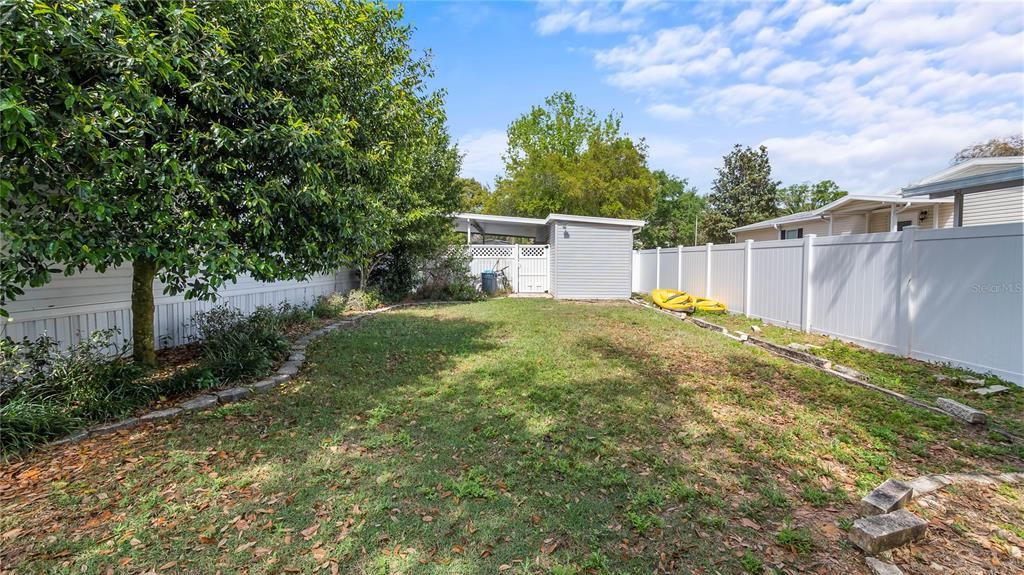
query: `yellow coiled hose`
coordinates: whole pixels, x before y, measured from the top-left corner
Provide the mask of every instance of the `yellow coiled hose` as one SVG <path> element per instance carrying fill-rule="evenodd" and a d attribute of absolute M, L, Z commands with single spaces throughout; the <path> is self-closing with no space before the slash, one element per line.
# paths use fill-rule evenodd
<path fill-rule="evenodd" d="M 675 311 L 691 312 L 695 310 L 714 312 L 722 312 L 726 311 L 726 306 L 719 301 L 706 298 L 699 298 L 678 290 L 660 288 L 652 291 L 651 296 L 655 304 L 664 309 Z"/>

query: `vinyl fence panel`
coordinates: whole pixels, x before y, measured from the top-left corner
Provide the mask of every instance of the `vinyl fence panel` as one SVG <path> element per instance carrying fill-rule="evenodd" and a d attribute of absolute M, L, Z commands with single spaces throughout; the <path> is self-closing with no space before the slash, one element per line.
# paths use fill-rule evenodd
<path fill-rule="evenodd" d="M 660 249 L 662 281 L 656 279 L 658 249 L 636 252 L 634 284 L 639 291 L 681 285 L 683 291 L 720 300 L 729 310 L 790 328 L 825 334 L 875 349 L 930 361 L 951 363 L 1024 385 L 1024 224 L 1015 223 L 961 228 L 927 229 L 908 228 L 904 231 L 754 242 L 703 247 Z M 665 277 L 675 271 L 677 277 Z"/>
<path fill-rule="evenodd" d="M 85 338 L 95 331 L 115 328 L 120 331 L 118 345 L 128 343 L 132 329 L 131 298 L 131 264 L 100 273 L 88 269 L 72 276 L 57 276 L 44 286 L 26 289 L 25 294 L 3 306 L 11 314 L 6 322 L 0 322 L 0 336 L 20 340 L 24 338 L 34 339 L 44 335 L 55 338 L 63 348 Z M 261 282 L 245 275 L 220 289 L 215 302 L 187 300 L 181 295 L 169 296 L 163 294 L 163 285 L 157 282 L 154 288 L 155 310 L 154 331 L 157 349 L 188 343 L 195 337 L 191 319 L 196 313 L 220 304 L 232 305 L 244 313 L 250 313 L 260 306 L 275 306 L 284 302 L 305 306 L 311 305 L 319 296 L 348 291 L 358 283 L 349 270 L 332 274 L 321 274 L 302 281 Z"/>
<path fill-rule="evenodd" d="M 714 294 L 714 298 L 726 305 L 729 310 L 740 312 L 744 312 L 745 244 L 728 244 L 713 250 L 710 281 L 710 293 Z"/>
<path fill-rule="evenodd" d="M 801 310 L 802 300 L 805 290 L 802 284 L 804 242 L 800 240 L 774 240 L 762 242 L 754 242 L 751 251 L 751 308 L 748 315 L 776 324 L 796 329 L 800 328 L 802 319 Z M 742 311 L 730 307 L 730 311 Z"/>
<path fill-rule="evenodd" d="M 913 357 L 929 361 L 961 363 L 979 372 L 991 372 L 1005 379 L 1021 383 L 1024 370 L 1024 266 L 1024 224 L 1003 224 L 997 225 L 916 231 L 911 304 L 914 321 L 910 350 Z"/>
<path fill-rule="evenodd" d="M 900 233 L 882 233 L 816 238 L 814 242 L 814 267 L 811 277 L 810 289 L 813 294 L 811 309 L 811 327 L 813 331 L 847 339 L 863 345 L 893 353 L 897 351 L 899 299 L 899 281 Z"/>

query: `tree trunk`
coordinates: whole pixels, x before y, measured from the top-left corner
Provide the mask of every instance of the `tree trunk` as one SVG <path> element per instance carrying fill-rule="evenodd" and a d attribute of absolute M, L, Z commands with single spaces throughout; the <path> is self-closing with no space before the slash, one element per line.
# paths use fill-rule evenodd
<path fill-rule="evenodd" d="M 154 260 L 147 258 L 137 258 L 133 263 L 132 296 L 132 309 L 133 319 L 132 340 L 133 358 L 136 363 L 153 367 L 157 365 L 155 350 L 154 323 L 155 309 L 153 293 L 153 285 L 156 273 L 156 266 Z"/>

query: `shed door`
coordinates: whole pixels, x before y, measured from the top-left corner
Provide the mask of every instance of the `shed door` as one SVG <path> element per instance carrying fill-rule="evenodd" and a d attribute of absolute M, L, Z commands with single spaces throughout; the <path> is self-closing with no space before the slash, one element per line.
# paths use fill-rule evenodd
<path fill-rule="evenodd" d="M 549 291 L 549 245 L 520 245 L 518 259 L 518 293 L 543 293 Z"/>

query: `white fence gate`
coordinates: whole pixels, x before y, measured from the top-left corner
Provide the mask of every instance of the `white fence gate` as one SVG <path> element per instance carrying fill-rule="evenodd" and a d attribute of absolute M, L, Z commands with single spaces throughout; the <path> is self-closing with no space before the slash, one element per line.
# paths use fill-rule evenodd
<path fill-rule="evenodd" d="M 953 363 L 1024 385 L 1024 225 L 1018 223 L 943 229 L 906 228 L 905 231 L 765 241 L 691 247 L 659 248 L 634 252 L 633 291 L 648 292 L 657 287 L 678 289 L 722 301 L 729 310 L 787 327 L 830 335 L 875 349 L 935 362 Z"/>
<path fill-rule="evenodd" d="M 479 277 L 482 272 L 488 270 L 503 272 L 509 281 L 509 287 L 515 293 L 543 293 L 549 290 L 549 245 L 498 245 L 486 244 L 468 246 L 469 253 L 472 258 L 471 272 L 474 277 Z"/>

